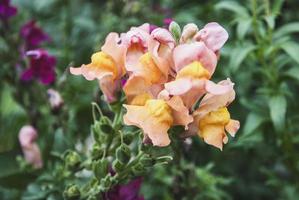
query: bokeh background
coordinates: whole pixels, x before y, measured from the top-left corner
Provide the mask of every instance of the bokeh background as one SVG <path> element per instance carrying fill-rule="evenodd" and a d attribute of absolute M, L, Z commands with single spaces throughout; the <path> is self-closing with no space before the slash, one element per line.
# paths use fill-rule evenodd
<path fill-rule="evenodd" d="M 218 81 L 222 77 L 230 77 L 235 84 L 237 97 L 231 108 L 232 118 L 241 120 L 241 128 L 236 137 L 227 144 L 222 152 L 205 144 L 199 138 L 193 138 L 186 146 L 183 152 L 184 159 L 179 163 L 173 163 L 167 166 L 156 167 L 144 176 L 140 194 L 146 199 L 211 199 L 215 200 L 226 199 L 270 199 L 293 200 L 299 199 L 299 37 L 299 0 L 247 0 L 241 1 L 209 0 L 84 0 L 12 0 L 11 5 L 17 7 L 17 14 L 7 19 L 2 18 L 0 42 L 0 160 L 0 199 L 62 199 L 61 194 L 65 187 L 66 180 L 58 174 L 59 166 L 56 162 L 56 157 L 67 149 L 82 148 L 88 137 L 92 119 L 90 101 L 99 101 L 97 83 L 69 76 L 68 66 L 78 66 L 89 61 L 91 54 L 100 48 L 108 32 L 125 32 L 129 27 L 139 25 L 145 22 L 160 26 L 167 26 L 164 19 L 173 19 L 183 27 L 186 23 L 193 22 L 200 27 L 209 22 L 215 21 L 225 27 L 230 36 L 228 41 L 222 50 L 214 81 Z M 55 73 L 57 78 L 50 84 L 42 84 L 37 80 L 24 83 L 20 78 L 29 61 L 21 54 L 27 39 L 21 36 L 21 27 L 32 20 L 49 38 L 38 47 L 48 51 L 49 55 L 56 57 Z M 35 125 L 39 132 L 38 143 L 41 149 L 45 167 L 39 170 L 28 169 L 21 158 L 22 152 L 18 139 L 18 133 L 22 126 L 29 123 Z M 50 87 L 60 92 L 65 104 L 59 112 L 54 112 L 48 102 L 47 91 Z"/>

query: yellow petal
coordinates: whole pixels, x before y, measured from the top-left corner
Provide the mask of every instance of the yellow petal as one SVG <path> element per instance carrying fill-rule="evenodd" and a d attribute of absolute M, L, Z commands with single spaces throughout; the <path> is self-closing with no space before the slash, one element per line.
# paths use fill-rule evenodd
<path fill-rule="evenodd" d="M 210 74 L 209 71 L 204 68 L 200 62 L 196 61 L 195 61 L 181 69 L 178 73 L 176 79 L 182 78 L 185 77 L 189 77 L 195 79 L 208 79 L 210 78 Z"/>
<path fill-rule="evenodd" d="M 138 95 L 133 98 L 130 102 L 130 105 L 133 105 L 144 106 L 147 100 L 151 99 L 153 97 L 148 93 L 144 93 L 139 95 Z"/>
<path fill-rule="evenodd" d="M 111 56 L 101 51 L 100 52 L 94 53 L 91 58 L 91 65 L 95 67 L 95 68 L 100 70 L 100 69 L 105 71 L 112 72 L 113 76 L 113 78 L 116 78 L 118 72 L 117 71 L 116 63 L 115 62 Z"/>
<path fill-rule="evenodd" d="M 140 58 L 140 62 L 143 68 L 141 70 L 141 75 L 147 80 L 153 84 L 160 82 L 163 75 L 161 71 L 159 69 L 154 60 L 150 54 L 151 53 L 144 53 Z"/>

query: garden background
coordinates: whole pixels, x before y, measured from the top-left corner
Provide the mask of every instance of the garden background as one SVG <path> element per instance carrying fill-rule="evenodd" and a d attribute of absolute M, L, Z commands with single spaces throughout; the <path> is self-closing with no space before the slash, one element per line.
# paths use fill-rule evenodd
<path fill-rule="evenodd" d="M 63 199 L 62 194 L 68 184 L 74 182 L 72 178 L 62 176 L 60 156 L 68 149 L 84 152 L 88 147 L 92 117 L 91 101 L 95 101 L 103 105 L 104 112 L 106 108 L 100 97 L 97 82 L 87 82 L 81 78 L 71 76 L 67 67 L 88 63 L 92 53 L 99 49 L 108 33 L 113 31 L 124 32 L 130 27 L 140 25 L 146 22 L 165 27 L 168 19 L 173 19 L 181 26 L 192 21 L 200 27 L 209 22 L 215 21 L 222 25 L 229 33 L 229 39 L 221 52 L 221 57 L 214 80 L 223 77 L 230 77 L 235 83 L 236 99 L 231 108 L 231 116 L 241 121 L 241 128 L 234 139 L 227 144 L 222 152 L 205 144 L 199 139 L 193 138 L 191 143 L 186 144 L 180 153 L 184 159 L 165 165 L 157 166 L 144 173 L 140 194 L 146 199 L 271 199 L 292 200 L 299 199 L 299 43 L 299 0 L 248 0 L 240 1 L 212 0 L 208 1 L 200 0 L 106 0 L 13 0 L 10 5 L 17 8 L 17 12 L 9 18 L 1 15 L 0 58 L 0 107 L 0 199 L 27 199 Z M 22 34 L 21 27 L 31 21 L 35 21 L 36 30 L 44 32 L 46 39 L 37 47 L 47 50 L 48 54 L 55 57 L 55 81 L 45 85 L 38 80 L 24 83 L 20 78 L 29 61 L 22 57 L 22 50 L 29 39 Z M 22 158 L 22 151 L 18 138 L 18 131 L 26 124 L 33 124 L 39 132 L 37 142 L 41 149 L 44 164 L 42 169 L 31 169 Z M 51 88 L 59 92 L 64 102 L 57 110 L 49 104 L 47 91 Z"/>

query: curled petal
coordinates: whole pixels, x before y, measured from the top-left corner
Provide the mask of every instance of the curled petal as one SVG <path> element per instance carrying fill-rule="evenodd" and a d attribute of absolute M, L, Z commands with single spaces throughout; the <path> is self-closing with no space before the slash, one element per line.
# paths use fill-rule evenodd
<path fill-rule="evenodd" d="M 151 37 L 149 41 L 149 51 L 151 54 L 154 60 L 161 71 L 164 75 L 165 78 L 167 78 L 169 71 L 169 69 L 172 64 L 172 58 L 171 60 L 172 55 L 172 51 L 175 45 L 175 41 L 173 37 L 169 31 L 165 29 L 161 28 L 158 28 L 151 32 Z"/>
<path fill-rule="evenodd" d="M 179 45 L 175 48 L 173 52 L 173 56 L 175 71 L 177 72 L 179 71 L 186 66 L 194 61 L 198 61 L 202 64 L 204 68 L 208 70 L 211 76 L 214 72 L 216 67 L 217 61 L 217 57 L 215 53 L 208 48 L 206 46 L 203 42 L 195 42 L 193 43 L 187 44 L 183 44 Z"/>
<path fill-rule="evenodd" d="M 201 101 L 199 106 L 198 108 L 193 114 L 198 116 L 200 118 L 207 114 L 208 113 L 219 109 L 219 108 L 228 106 L 235 98 L 235 92 L 233 88 L 233 83 L 228 79 L 229 80 L 225 80 L 218 83 L 218 85 L 224 86 L 228 87 L 226 88 L 224 93 L 220 94 L 216 95 L 218 94 L 209 93 L 205 95 Z M 217 90 L 210 90 L 213 91 L 219 91 Z"/>
<path fill-rule="evenodd" d="M 117 94 L 116 94 L 120 89 L 120 80 L 113 80 L 111 76 L 106 76 L 99 80 L 99 84 L 102 91 L 106 99 L 109 103 L 115 102 L 117 99 Z"/>
<path fill-rule="evenodd" d="M 208 144 L 216 147 L 220 149 L 221 151 L 223 148 L 223 141 L 225 141 L 227 142 L 225 138 L 227 137 L 222 126 L 218 126 L 216 125 L 214 126 L 208 126 L 204 127 L 202 131 L 201 136 L 204 140 L 204 142 Z"/>
<path fill-rule="evenodd" d="M 70 73 L 74 75 L 83 75 L 85 79 L 90 81 L 93 80 L 97 79 L 100 80 L 104 77 L 107 76 L 113 76 L 113 73 L 97 67 L 98 66 L 91 65 L 93 64 L 89 64 L 87 65 L 83 64 L 82 66 L 77 68 L 71 67 L 70 68 Z"/>
<path fill-rule="evenodd" d="M 198 28 L 196 24 L 192 23 L 190 23 L 184 26 L 180 40 L 180 43 L 184 43 L 186 42 L 190 39 L 192 39 L 194 35 L 198 32 Z"/>
<path fill-rule="evenodd" d="M 226 30 L 216 22 L 212 22 L 205 25 L 204 28 L 199 31 L 195 36 L 195 40 L 204 42 L 208 48 L 215 52 L 219 50 L 224 45 L 228 38 L 228 34 Z"/>
<path fill-rule="evenodd" d="M 225 129 L 233 138 L 240 127 L 240 122 L 236 120 L 232 120 L 232 118 L 226 126 L 225 125 Z"/>
<path fill-rule="evenodd" d="M 119 77 L 123 75 L 124 75 L 125 71 L 124 65 L 125 59 L 126 47 L 124 44 L 120 43 L 120 39 L 118 34 L 116 33 L 109 33 L 107 37 L 106 38 L 105 43 L 102 47 L 101 50 L 111 56 L 115 62 L 117 66 L 118 70 L 117 70 L 119 74 L 118 75 Z"/>
<path fill-rule="evenodd" d="M 189 114 L 189 110 L 184 104 L 182 100 L 179 96 L 175 96 L 173 97 L 167 101 L 167 104 L 171 107 L 172 111 L 172 115 L 174 120 L 174 125 L 181 125 L 185 126 L 185 129 L 187 129 L 188 125 L 189 124 L 193 121 L 193 117 Z"/>

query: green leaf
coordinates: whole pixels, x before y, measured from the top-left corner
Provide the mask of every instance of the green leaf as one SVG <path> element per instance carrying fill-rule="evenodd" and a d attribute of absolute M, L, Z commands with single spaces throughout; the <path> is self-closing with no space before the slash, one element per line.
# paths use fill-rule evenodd
<path fill-rule="evenodd" d="M 265 16 L 264 18 L 267 24 L 270 28 L 270 29 L 274 29 L 275 25 L 275 16 L 273 15 L 267 15 L 269 16 Z"/>
<path fill-rule="evenodd" d="M 291 78 L 295 79 L 299 81 L 299 67 L 293 67 L 291 68 L 287 71 L 283 74 Z"/>
<path fill-rule="evenodd" d="M 281 95 L 277 95 L 271 97 L 269 102 L 270 116 L 276 130 L 278 131 L 282 131 L 285 125 L 285 118 L 287 106 L 287 102 L 285 97 Z"/>
<path fill-rule="evenodd" d="M 244 19 L 240 19 L 238 20 L 237 29 L 237 35 L 239 39 L 243 39 L 246 34 L 248 31 L 251 25 L 252 20 L 250 19 L 252 18 L 242 18 Z"/>
<path fill-rule="evenodd" d="M 299 45 L 295 42 L 285 42 L 287 43 L 283 43 L 281 46 L 282 49 L 294 60 L 299 64 L 299 58 L 298 54 L 299 50 Z"/>
<path fill-rule="evenodd" d="M 249 53 L 253 51 L 256 47 L 254 45 L 250 44 L 246 46 L 240 46 L 234 49 L 231 54 L 229 65 L 232 70 L 232 71 L 236 71 Z"/>
<path fill-rule="evenodd" d="M 265 120 L 266 119 L 262 117 L 262 116 L 252 112 L 247 116 L 246 122 L 244 126 L 244 129 L 243 133 L 245 134 L 249 134 L 256 130 Z"/>
<path fill-rule="evenodd" d="M 275 0 L 272 7 L 272 12 L 275 16 L 276 15 L 280 14 L 281 9 L 284 2 L 284 0 Z"/>
<path fill-rule="evenodd" d="M 233 12 L 240 16 L 247 17 L 249 16 L 249 14 L 246 8 L 242 6 L 238 3 L 234 1 L 221 1 L 221 2 L 215 5 L 215 9 L 220 10 L 220 9 L 232 11 Z"/>
<path fill-rule="evenodd" d="M 274 34 L 273 37 L 275 38 L 279 38 L 285 36 L 285 35 L 297 32 L 299 32 L 299 22 L 291 22 L 293 23 L 289 23 L 283 26 L 278 29 L 277 30 Z"/>

